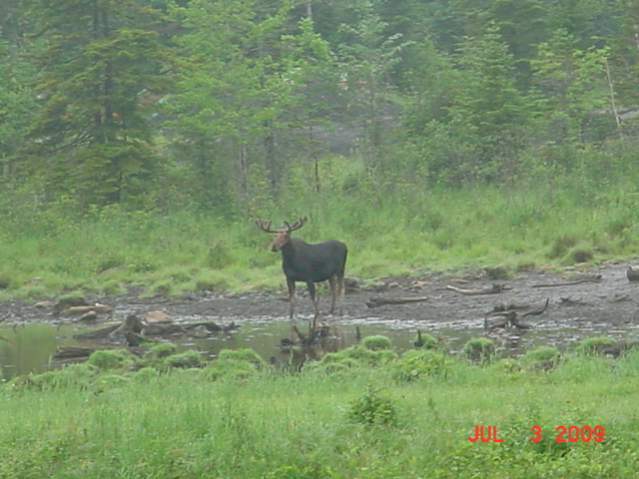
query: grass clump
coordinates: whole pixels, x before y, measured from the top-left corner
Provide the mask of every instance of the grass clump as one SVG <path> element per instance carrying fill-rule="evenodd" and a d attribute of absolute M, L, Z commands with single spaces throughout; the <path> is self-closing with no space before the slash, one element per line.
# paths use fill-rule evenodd
<path fill-rule="evenodd" d="M 247 362 L 257 369 L 262 369 L 266 366 L 266 362 L 251 348 L 242 348 L 244 349 L 232 350 L 225 349 L 219 352 L 219 360 L 224 361 L 242 361 Z"/>
<path fill-rule="evenodd" d="M 391 399 L 381 394 L 378 388 L 369 386 L 364 394 L 352 402 L 348 417 L 353 422 L 371 426 L 376 425 L 397 426 L 397 413 L 395 405 Z"/>
<path fill-rule="evenodd" d="M 487 363 L 491 361 L 495 354 L 495 343 L 491 339 L 478 337 L 480 338 L 472 338 L 466 342 L 463 349 L 463 353 L 470 361 L 481 363 Z"/>
<path fill-rule="evenodd" d="M 174 354 L 169 356 L 164 359 L 164 364 L 169 367 L 174 368 L 198 368 L 203 366 L 204 364 L 203 358 L 199 352 L 191 350 L 180 353 Z"/>
<path fill-rule="evenodd" d="M 126 350 L 100 350 L 93 352 L 87 361 L 87 363 L 101 370 L 125 368 L 132 366 L 135 362 L 135 358 Z"/>
<path fill-rule="evenodd" d="M 157 378 L 158 378 L 159 374 L 155 368 L 151 367 L 144 367 L 135 372 L 133 379 L 138 382 L 144 383 L 148 383 L 152 381 Z"/>
<path fill-rule="evenodd" d="M 362 344 L 365 348 L 373 351 L 386 350 L 391 350 L 391 342 L 389 338 L 385 336 L 381 335 L 373 335 L 365 337 L 362 341 Z"/>
<path fill-rule="evenodd" d="M 177 346 L 172 343 L 168 343 L 164 342 L 153 345 L 144 355 L 145 359 L 160 359 L 165 358 L 174 354 L 177 352 Z"/>
<path fill-rule="evenodd" d="M 445 356 L 441 353 L 429 350 L 411 350 L 404 353 L 399 360 L 394 363 L 394 376 L 398 381 L 409 382 L 417 380 L 421 378 L 439 375 L 445 376 L 448 371 L 448 364 Z"/>
<path fill-rule="evenodd" d="M 343 363 L 350 367 L 354 365 L 363 366 L 371 366 L 375 367 L 388 364 L 397 358 L 397 354 L 393 351 L 385 349 L 381 350 L 371 350 L 359 345 L 344 349 L 338 352 L 326 354 L 320 362 L 325 365 L 331 363 Z"/>
<path fill-rule="evenodd" d="M 578 354 L 587 355 L 603 355 L 608 350 L 617 346 L 617 342 L 612 338 L 604 336 L 598 336 L 583 339 L 577 346 L 576 351 Z"/>
<path fill-rule="evenodd" d="M 414 344 L 416 348 L 428 350 L 433 350 L 439 348 L 439 341 L 433 336 L 429 334 L 424 334 L 418 331 L 417 339 Z"/>
<path fill-rule="evenodd" d="M 552 369 L 558 365 L 561 357 L 559 350 L 557 348 L 548 346 L 542 346 L 529 351 L 522 357 L 521 362 L 527 370 L 544 370 L 544 371 Z"/>
<path fill-rule="evenodd" d="M 99 371 L 96 367 L 85 363 L 83 364 L 75 364 L 66 366 L 59 370 L 49 371 L 39 374 L 32 374 L 15 377 L 9 384 L 10 388 L 16 390 L 34 389 L 35 390 L 46 390 L 64 388 L 72 388 L 80 390 L 87 389 L 94 381 Z"/>
<path fill-rule="evenodd" d="M 220 352 L 217 360 L 214 361 L 202 371 L 202 375 L 207 379 L 214 381 L 225 379 L 240 380 L 245 380 L 267 369 L 267 364 L 255 351 L 250 348 L 244 348 L 237 350 L 231 350 L 225 349 Z"/>

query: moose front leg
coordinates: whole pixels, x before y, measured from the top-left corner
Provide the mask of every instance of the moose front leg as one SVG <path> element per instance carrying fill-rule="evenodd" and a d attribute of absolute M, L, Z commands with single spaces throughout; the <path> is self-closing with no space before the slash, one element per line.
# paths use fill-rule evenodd
<path fill-rule="evenodd" d="M 295 296 L 295 290 L 296 286 L 295 283 L 296 282 L 291 279 L 287 278 L 287 284 L 289 296 L 289 319 L 292 320 L 294 316 Z"/>
<path fill-rule="evenodd" d="M 316 324 L 317 319 L 320 315 L 318 303 L 318 298 L 316 294 L 316 290 L 315 285 L 312 281 L 307 281 L 307 285 L 310 297 L 313 303 L 314 309 L 314 316 L 312 324 L 312 329 L 313 333 L 315 332 Z"/>

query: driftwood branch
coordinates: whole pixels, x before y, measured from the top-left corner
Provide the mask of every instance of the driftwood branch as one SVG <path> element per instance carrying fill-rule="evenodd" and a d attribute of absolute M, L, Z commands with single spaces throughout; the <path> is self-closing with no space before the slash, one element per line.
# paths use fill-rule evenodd
<path fill-rule="evenodd" d="M 369 308 L 373 308 L 378 307 L 385 305 L 395 305 L 412 303 L 419 302 L 428 301 L 429 297 L 410 297 L 388 298 L 381 297 L 371 297 L 366 304 Z"/>
<path fill-rule="evenodd" d="M 451 285 L 447 285 L 446 289 L 465 295 L 479 295 L 498 294 L 511 289 L 513 289 L 506 285 L 497 284 L 493 284 L 491 287 L 479 289 L 469 289 L 459 288 Z"/>
<path fill-rule="evenodd" d="M 573 281 L 558 283 L 540 284 L 532 285 L 533 288 L 546 288 L 568 286 L 579 285 L 579 284 L 600 282 L 602 280 L 602 276 L 600 274 L 596 274 L 588 277 L 586 277 Z"/>

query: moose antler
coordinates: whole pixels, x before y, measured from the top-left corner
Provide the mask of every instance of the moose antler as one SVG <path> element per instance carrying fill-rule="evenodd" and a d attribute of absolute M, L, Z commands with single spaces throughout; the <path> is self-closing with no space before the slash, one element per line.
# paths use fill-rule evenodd
<path fill-rule="evenodd" d="M 301 217 L 292 225 L 288 224 L 290 223 L 284 222 L 287 228 L 287 231 L 290 232 L 295 231 L 301 228 L 306 223 L 307 219 L 307 217 Z"/>
<path fill-rule="evenodd" d="M 258 219 L 255 222 L 258 227 L 265 232 L 270 233 L 276 233 L 279 231 L 275 230 L 271 230 L 271 221 L 267 221 Z"/>

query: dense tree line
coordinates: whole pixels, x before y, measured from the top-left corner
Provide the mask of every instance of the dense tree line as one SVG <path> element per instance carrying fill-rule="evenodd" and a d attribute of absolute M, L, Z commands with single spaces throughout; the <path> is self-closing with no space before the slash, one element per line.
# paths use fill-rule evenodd
<path fill-rule="evenodd" d="M 321 192 L 327 179 L 320 162 L 328 154 L 342 154 L 365 165 L 351 189 L 370 181 L 378 192 L 399 183 L 422 189 L 438 183 L 455 187 L 478 182 L 511 182 L 543 171 L 562 174 L 583 166 L 582 155 L 614 150 L 635 140 L 633 110 L 638 107 L 639 1 L 635 0 L 356 0 L 348 2 L 325 0 L 4 0 L 0 6 L 0 176 L 5 197 L 26 191 L 39 205 L 66 200 L 80 209 L 117 203 L 136 208 L 166 207 L 166 203 L 228 212 L 275 201 L 300 180 L 308 191 Z M 600 156 L 586 168 L 597 170 Z"/>

